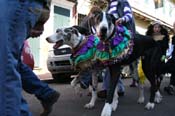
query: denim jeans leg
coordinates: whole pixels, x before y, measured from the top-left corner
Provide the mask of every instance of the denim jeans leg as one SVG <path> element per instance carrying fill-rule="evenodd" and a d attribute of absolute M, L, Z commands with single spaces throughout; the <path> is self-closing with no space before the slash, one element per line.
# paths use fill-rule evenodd
<path fill-rule="evenodd" d="M 31 112 L 28 111 L 29 108 L 25 99 L 23 97 L 21 100 L 21 111 L 20 109 L 21 113 L 21 116 L 32 116 Z"/>
<path fill-rule="evenodd" d="M 33 94 L 40 100 L 47 100 L 48 97 L 54 92 L 56 91 L 54 90 L 48 86 L 49 85 L 45 83 L 41 81 L 40 81 L 36 74 L 25 64 L 22 61 L 20 64 L 20 71 L 22 82 L 22 86 L 25 91 L 31 94 Z"/>
<path fill-rule="evenodd" d="M 80 84 L 83 89 L 87 89 L 91 83 L 92 81 L 92 74 L 90 70 L 86 70 L 88 71 L 81 71 L 79 75 L 80 80 Z"/>
<path fill-rule="evenodd" d="M 108 68 L 104 69 L 107 70 L 105 72 L 105 76 L 103 77 L 103 81 L 102 88 L 103 90 L 107 90 L 109 88 L 110 78 L 110 73 Z"/>
<path fill-rule="evenodd" d="M 28 37 L 27 36 L 29 32 L 30 27 L 31 27 L 35 24 L 29 23 L 29 19 L 31 19 L 27 17 L 36 17 L 40 16 L 35 14 L 33 15 L 28 15 L 30 3 L 32 1 L 24 0 L 0 0 L 0 6 L 1 10 L 0 17 L 0 24 L 1 22 L 0 29 L 0 33 L 1 37 L 0 42 L 0 51 L 1 55 L 0 60 L 0 105 L 0 115 L 5 116 L 23 116 L 23 114 L 21 114 L 21 106 L 25 106 L 27 104 L 22 102 L 21 103 L 22 98 L 21 91 L 22 91 L 21 80 L 18 68 L 18 63 L 21 56 L 21 48 L 24 42 L 24 39 Z M 30 22 L 35 22 L 38 21 L 34 19 L 38 18 L 30 18 L 34 20 Z M 37 2 L 36 4 L 40 7 L 42 6 Z"/>
<path fill-rule="evenodd" d="M 120 77 L 118 81 L 118 85 L 117 83 L 118 87 L 118 92 L 124 92 L 125 90 L 124 84 L 123 83 L 121 77 Z"/>

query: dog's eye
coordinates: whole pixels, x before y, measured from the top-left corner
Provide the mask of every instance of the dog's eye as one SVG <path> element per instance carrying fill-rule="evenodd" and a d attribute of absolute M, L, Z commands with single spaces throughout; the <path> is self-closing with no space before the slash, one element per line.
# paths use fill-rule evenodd
<path fill-rule="evenodd" d="M 56 32 L 57 33 L 61 32 L 61 29 L 57 29 Z"/>
<path fill-rule="evenodd" d="M 71 33 L 68 33 L 66 37 L 66 38 L 69 42 L 71 38 Z"/>
<path fill-rule="evenodd" d="M 73 28 L 71 32 L 77 35 L 78 37 L 78 33 L 77 29 L 74 28 L 74 30 Z"/>

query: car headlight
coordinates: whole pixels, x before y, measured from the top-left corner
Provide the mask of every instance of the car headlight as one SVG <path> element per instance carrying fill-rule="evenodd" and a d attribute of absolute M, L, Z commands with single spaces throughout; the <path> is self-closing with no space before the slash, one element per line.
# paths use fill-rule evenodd
<path fill-rule="evenodd" d="M 52 50 L 48 52 L 48 57 L 54 57 L 54 54 L 53 50 Z"/>

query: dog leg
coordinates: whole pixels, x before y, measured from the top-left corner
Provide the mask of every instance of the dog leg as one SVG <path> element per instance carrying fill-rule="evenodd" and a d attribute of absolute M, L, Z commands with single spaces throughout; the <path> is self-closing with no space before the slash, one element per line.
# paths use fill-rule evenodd
<path fill-rule="evenodd" d="M 71 76 L 71 78 L 75 78 L 71 81 L 70 85 L 74 88 L 76 94 L 78 94 L 81 98 L 83 94 L 82 90 L 83 91 L 79 84 L 79 80 L 80 81 L 78 76 L 80 75 L 75 75 L 77 76 Z"/>
<path fill-rule="evenodd" d="M 155 103 L 160 103 L 161 102 L 163 97 L 160 93 L 160 91 L 157 91 L 155 95 L 155 101 L 154 99 Z"/>
<path fill-rule="evenodd" d="M 93 69 L 95 70 L 92 70 L 92 95 L 91 99 L 89 103 L 85 105 L 85 108 L 90 109 L 94 108 L 97 97 L 97 91 L 98 83 L 97 70 Z"/>
<path fill-rule="evenodd" d="M 72 87 L 74 87 L 79 83 L 79 79 L 76 75 L 76 77 L 72 77 L 70 78 L 75 78 L 70 82 L 72 83 L 70 83 Z"/>
<path fill-rule="evenodd" d="M 148 102 L 145 107 L 148 111 L 149 110 L 154 109 L 155 105 L 155 103 Z"/>
<path fill-rule="evenodd" d="M 108 103 L 105 103 L 105 104 L 102 111 L 101 116 L 111 116 L 112 114 L 112 105 Z"/>
<path fill-rule="evenodd" d="M 97 91 L 96 90 L 92 90 L 92 96 L 90 102 L 84 106 L 85 108 L 90 109 L 94 108 L 97 97 Z"/>
<path fill-rule="evenodd" d="M 112 107 L 112 111 L 115 111 L 117 109 L 118 105 L 118 90 L 116 85 L 115 92 L 113 98 Z"/>
<path fill-rule="evenodd" d="M 139 104 L 145 103 L 144 102 L 145 98 L 144 97 L 144 85 L 140 83 L 139 84 L 138 88 L 139 90 L 139 97 L 137 101 Z"/>

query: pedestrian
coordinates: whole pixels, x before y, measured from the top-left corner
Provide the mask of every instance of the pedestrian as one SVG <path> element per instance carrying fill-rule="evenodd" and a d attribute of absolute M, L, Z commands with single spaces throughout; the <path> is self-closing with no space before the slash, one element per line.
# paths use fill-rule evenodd
<path fill-rule="evenodd" d="M 174 48 L 175 44 L 175 21 L 173 25 L 174 34 L 170 43 L 169 44 L 169 48 L 167 50 L 166 55 L 166 59 L 165 68 L 164 66 L 163 70 L 168 69 L 170 70 L 167 72 L 171 73 L 170 81 L 168 86 L 164 87 L 164 90 L 170 95 L 174 95 L 175 93 L 174 86 L 175 88 L 175 69 L 174 71 L 175 64 L 174 66 L 175 62 L 175 52 Z"/>
<path fill-rule="evenodd" d="M 51 113 L 53 104 L 57 101 L 60 95 L 60 93 L 53 89 L 49 87 L 47 83 L 45 83 L 39 79 L 35 73 L 32 70 L 33 67 L 30 67 L 25 64 L 21 61 L 19 64 L 20 69 L 19 70 L 21 77 L 22 83 L 22 87 L 27 93 L 34 94 L 38 99 L 41 103 L 43 107 L 44 110 L 43 111 L 41 114 L 41 116 L 47 116 Z M 30 36 L 33 37 L 37 37 L 42 34 L 42 33 L 44 29 L 44 25 L 35 25 L 33 29 L 31 31 Z M 26 40 L 24 44 L 25 45 L 27 40 Z"/>
<path fill-rule="evenodd" d="M 33 28 L 36 24 L 42 22 L 43 25 L 46 20 L 44 20 L 43 22 L 43 18 L 44 18 L 48 19 L 49 15 L 47 17 L 42 17 L 42 20 L 40 20 L 40 19 L 42 15 L 43 11 L 47 11 L 51 1 L 49 0 L 32 0 L 28 1 L 24 0 L 15 0 L 11 1 L 7 0 L 1 0 L 0 5 L 1 9 L 0 20 L 1 25 L 0 26 L 0 32 L 1 36 L 0 43 L 1 45 L 0 50 L 1 54 L 0 61 L 0 109 L 0 115 L 5 116 L 31 116 L 31 114 L 28 107 L 26 102 L 25 101 L 22 96 L 22 85 L 21 80 L 20 69 L 19 65 L 21 60 L 21 51 L 23 44 L 25 40 L 29 35 L 31 28 Z"/>
<path fill-rule="evenodd" d="M 168 48 L 169 36 L 167 29 L 162 25 L 160 21 L 153 21 L 148 27 L 146 33 L 146 35 L 151 37 L 153 37 L 151 38 L 158 42 L 156 42 L 156 47 L 155 47 L 144 52 L 144 54 L 142 58 L 141 56 L 142 64 L 143 71 L 147 71 L 145 73 L 146 75 L 144 76 L 148 76 L 150 77 L 146 77 L 151 80 L 152 79 L 151 77 L 157 78 L 156 79 L 157 83 L 160 84 L 162 77 L 159 75 L 166 73 L 168 69 L 162 70 L 162 67 L 164 67 L 165 61 L 165 57 L 164 57 L 166 53 L 166 49 Z M 158 86 L 160 86 L 159 84 Z"/>

